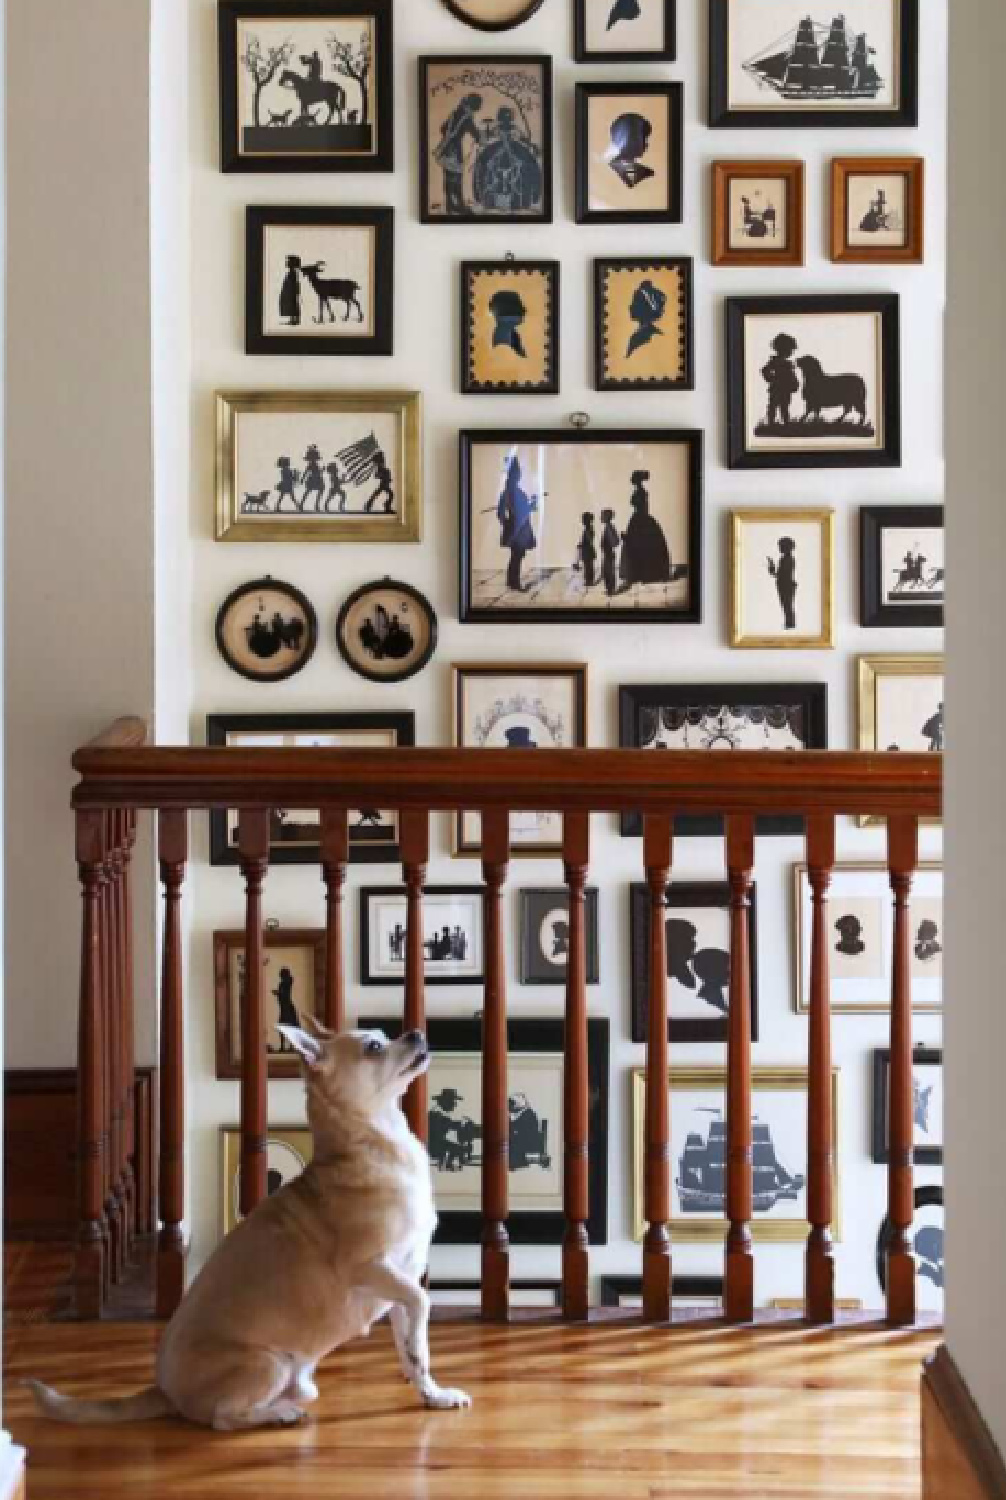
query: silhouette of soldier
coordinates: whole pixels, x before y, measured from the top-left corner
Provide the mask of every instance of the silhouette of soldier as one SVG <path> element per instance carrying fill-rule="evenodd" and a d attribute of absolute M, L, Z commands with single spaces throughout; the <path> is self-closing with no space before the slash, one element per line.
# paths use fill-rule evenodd
<path fill-rule="evenodd" d="M 702 950 L 696 954 L 692 961 L 692 967 L 700 983 L 699 998 L 725 1015 L 729 1009 L 726 991 L 730 981 L 730 956 L 725 950 L 711 948 Z"/>
<path fill-rule="evenodd" d="M 282 283 L 279 298 L 279 311 L 280 317 L 287 320 L 288 326 L 300 326 L 302 314 L 301 309 L 301 281 L 300 270 L 302 263 L 300 256 L 290 255 L 286 257 L 287 270 Z"/>
<path fill-rule="evenodd" d="M 385 499 L 384 512 L 389 515 L 394 507 L 394 496 L 392 484 L 392 475 L 383 451 L 380 451 L 375 464 L 375 472 L 378 484 L 364 506 L 364 510 L 369 513 L 378 499 L 383 495 Z"/>
<path fill-rule="evenodd" d="M 944 705 L 941 701 L 937 713 L 923 726 L 922 733 L 923 737 L 929 741 L 929 751 L 933 753 L 942 753 L 945 747 L 944 730 Z"/>
<path fill-rule="evenodd" d="M 768 571 L 774 579 L 782 608 L 786 630 L 795 630 L 797 626 L 795 607 L 798 585 L 796 575 L 796 544 L 792 538 L 784 537 L 778 543 L 780 555 L 779 560 L 767 559 Z"/>
<path fill-rule="evenodd" d="M 594 528 L 594 518 L 591 512 L 584 512 L 582 516 L 583 531 L 578 549 L 579 562 L 583 572 L 585 588 L 593 587 L 597 580 L 596 568 L 597 558 L 597 553 Z"/>
<path fill-rule="evenodd" d="M 631 477 L 633 489 L 630 499 L 632 514 L 623 539 L 620 568 L 623 591 L 637 585 L 670 581 L 672 572 L 670 552 L 660 523 L 649 513 L 649 497 L 646 485 L 650 478 L 650 471 L 636 470 Z"/>
<path fill-rule="evenodd" d="M 465 150 L 466 140 L 470 138 L 476 147 L 481 143 L 481 136 L 476 117 L 483 104 L 482 96 L 475 92 L 465 95 L 441 126 L 440 140 L 434 150 L 434 158 L 442 170 L 446 213 L 451 214 L 463 214 L 467 211 L 464 196 Z"/>
<path fill-rule="evenodd" d="M 507 570 L 506 580 L 508 589 L 522 593 L 521 571 L 525 555 L 536 547 L 537 543 L 531 519 L 537 508 L 537 500 L 531 498 L 521 486 L 522 471 L 519 459 L 516 455 L 509 462 L 504 486 L 497 507 L 497 516 L 501 526 L 501 546 L 510 551 L 510 560 Z"/>
<path fill-rule="evenodd" d="M 639 349 L 644 347 L 655 338 L 663 336 L 663 331 L 658 325 L 666 310 L 667 294 L 647 278 L 638 286 L 630 302 L 629 315 L 637 325 L 629 339 L 626 352 L 626 358 L 630 357 Z"/>
<path fill-rule="evenodd" d="M 768 426 L 788 426 L 792 421 L 790 409 L 792 399 L 799 389 L 799 377 L 792 358 L 798 346 L 797 341 L 785 333 L 781 333 L 771 343 L 775 353 L 761 371 L 769 389 L 767 420 Z"/>
<path fill-rule="evenodd" d="M 841 937 L 834 950 L 844 956 L 855 957 L 865 952 L 866 945 L 862 938 L 862 923 L 855 915 L 849 914 L 839 918 L 834 924 Z"/>
<path fill-rule="evenodd" d="M 602 570 L 602 579 L 606 594 L 610 597 L 618 591 L 618 577 L 617 556 L 621 538 L 614 524 L 614 513 L 611 509 L 602 510 L 600 518 L 604 527 L 601 538 Z"/>
<path fill-rule="evenodd" d="M 696 990 L 696 980 L 691 965 L 697 949 L 697 930 L 693 923 L 679 918 L 668 918 L 665 924 L 667 955 L 667 968 L 668 976 L 689 990 Z"/>

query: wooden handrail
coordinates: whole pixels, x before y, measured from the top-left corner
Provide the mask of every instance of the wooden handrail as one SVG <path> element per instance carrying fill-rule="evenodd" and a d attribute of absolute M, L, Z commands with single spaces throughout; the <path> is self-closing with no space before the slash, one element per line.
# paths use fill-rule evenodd
<path fill-rule="evenodd" d="M 148 739 L 148 725 L 141 717 L 127 716 L 115 720 L 95 737 L 84 745 L 80 753 L 101 749 L 131 749 L 146 746 Z"/>

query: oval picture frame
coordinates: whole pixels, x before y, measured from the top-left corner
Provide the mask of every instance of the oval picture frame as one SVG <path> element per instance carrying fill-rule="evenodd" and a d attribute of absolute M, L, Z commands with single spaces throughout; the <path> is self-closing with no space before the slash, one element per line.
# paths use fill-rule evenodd
<path fill-rule="evenodd" d="M 411 585 L 390 577 L 366 583 L 347 598 L 339 613 L 335 633 L 337 650 L 350 669 L 367 680 L 383 684 L 400 683 L 418 674 L 428 665 L 436 650 L 438 638 L 438 619 L 433 607 L 425 596 Z M 380 606 L 376 596 L 389 593 L 402 594 L 408 603 L 416 608 L 425 628 L 425 641 L 414 640 L 415 650 L 399 657 L 379 654 L 377 648 L 382 642 L 375 629 L 373 647 L 351 641 L 349 631 L 354 618 L 359 621 L 361 605 L 371 596 L 375 596 L 375 612 Z M 368 649 L 373 660 L 399 661 L 400 665 L 378 670 L 368 662 Z M 401 635 L 402 629 L 395 615 L 390 624 Z M 410 635 L 411 621 L 406 621 L 404 629 Z M 390 638 L 390 633 L 383 638 L 385 646 Z M 403 643 L 399 641 L 399 651 Z"/>
<path fill-rule="evenodd" d="M 493 20 L 471 15 L 469 10 L 472 0 L 443 0 L 444 7 L 458 20 L 474 29 L 486 32 L 502 32 L 514 29 L 531 19 L 545 4 L 545 0 L 512 0 L 512 8 L 516 13 L 512 19 Z"/>
<path fill-rule="evenodd" d="M 318 642 L 318 624 L 316 612 L 309 599 L 295 586 L 268 576 L 238 586 L 222 603 L 217 613 L 215 625 L 216 644 L 221 657 L 233 671 L 247 680 L 262 683 L 285 681 L 301 672 L 314 656 Z M 247 659 L 237 655 L 228 639 L 229 618 L 238 605 L 256 594 L 284 596 L 299 614 L 301 630 L 279 639 L 272 619 L 261 627 L 261 645 L 257 648 L 251 646 L 250 627 L 244 627 L 249 640 L 249 654 Z M 255 670 L 255 657 L 265 662 L 282 656 L 285 651 L 291 653 L 289 659 L 281 659 L 276 670 Z"/>

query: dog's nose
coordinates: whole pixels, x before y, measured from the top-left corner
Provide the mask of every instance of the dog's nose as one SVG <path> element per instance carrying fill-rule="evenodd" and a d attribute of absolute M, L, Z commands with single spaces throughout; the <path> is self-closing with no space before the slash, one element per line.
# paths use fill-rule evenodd
<path fill-rule="evenodd" d="M 417 1029 L 404 1034 L 403 1040 L 415 1046 L 425 1046 L 426 1042 L 425 1034 Z"/>

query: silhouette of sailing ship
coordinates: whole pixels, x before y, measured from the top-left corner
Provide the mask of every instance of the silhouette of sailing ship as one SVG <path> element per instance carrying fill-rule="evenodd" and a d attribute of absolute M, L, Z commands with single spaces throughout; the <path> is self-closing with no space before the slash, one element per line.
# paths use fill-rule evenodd
<path fill-rule="evenodd" d="M 685 1213 L 726 1213 L 727 1126 L 720 1110 L 699 1110 L 712 1116 L 707 1139 L 696 1131 L 689 1132 L 679 1163 L 677 1186 L 681 1211 Z M 753 1161 L 754 1213 L 768 1213 L 781 1201 L 796 1201 L 805 1184 L 805 1176 L 790 1174 L 778 1160 L 770 1125 L 755 1120 L 753 1127 L 754 1156 Z"/>
<path fill-rule="evenodd" d="M 788 100 L 803 102 L 815 100 L 875 100 L 885 84 L 873 61 L 876 54 L 864 32 L 850 37 L 845 16 L 839 13 L 828 25 L 816 22 L 811 16 L 805 17 L 794 30 L 743 64 L 745 72 L 761 85 L 767 86 Z"/>

